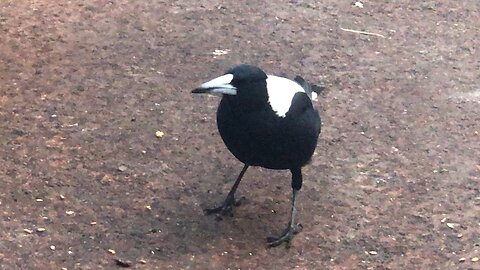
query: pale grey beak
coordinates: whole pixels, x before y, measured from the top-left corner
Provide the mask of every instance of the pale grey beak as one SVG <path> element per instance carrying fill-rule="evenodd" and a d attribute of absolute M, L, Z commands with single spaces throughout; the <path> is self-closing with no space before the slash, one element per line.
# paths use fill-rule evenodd
<path fill-rule="evenodd" d="M 231 82 L 233 79 L 233 75 L 231 74 L 226 74 L 221 76 L 204 83 L 199 87 L 192 90 L 192 93 L 199 93 L 218 94 L 235 95 L 237 94 L 237 90 L 232 84 L 231 86 Z"/>

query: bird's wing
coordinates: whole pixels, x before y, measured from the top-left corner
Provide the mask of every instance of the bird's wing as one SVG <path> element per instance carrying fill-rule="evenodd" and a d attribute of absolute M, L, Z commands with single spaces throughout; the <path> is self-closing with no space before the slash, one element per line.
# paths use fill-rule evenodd
<path fill-rule="evenodd" d="M 307 93 L 301 92 L 297 92 L 293 97 L 289 111 L 287 113 L 287 117 L 288 115 L 293 116 L 297 116 L 297 117 L 302 114 L 308 109 L 313 109 L 313 106 L 310 97 Z"/>

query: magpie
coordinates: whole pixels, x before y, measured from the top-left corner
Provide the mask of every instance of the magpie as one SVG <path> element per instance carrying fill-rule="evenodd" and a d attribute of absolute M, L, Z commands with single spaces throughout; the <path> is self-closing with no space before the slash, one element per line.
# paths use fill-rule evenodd
<path fill-rule="evenodd" d="M 294 235 L 298 233 L 302 226 L 296 223 L 296 206 L 297 194 L 302 186 L 302 167 L 309 163 L 316 147 L 321 128 L 321 121 L 318 111 L 312 106 L 312 99 L 316 98 L 315 88 L 311 86 L 302 78 L 298 76 L 293 80 L 284 77 L 269 75 L 256 66 L 242 64 L 229 69 L 225 74 L 202 84 L 191 93 L 203 93 L 214 94 L 222 96 L 217 112 L 217 122 L 219 133 L 226 146 L 235 157 L 244 164 L 240 173 L 222 205 L 218 207 L 204 210 L 206 214 L 233 215 L 233 208 L 236 204 L 234 196 L 238 186 L 245 173 L 250 166 L 257 166 L 277 170 L 290 170 L 292 177 L 291 182 L 292 192 L 290 220 L 287 227 L 279 237 L 267 237 L 269 247 L 277 246 L 285 242 L 288 246 Z"/>

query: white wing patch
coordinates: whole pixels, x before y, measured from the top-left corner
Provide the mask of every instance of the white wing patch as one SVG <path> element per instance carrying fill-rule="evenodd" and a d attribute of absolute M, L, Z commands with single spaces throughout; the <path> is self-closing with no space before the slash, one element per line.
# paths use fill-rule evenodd
<path fill-rule="evenodd" d="M 272 75 L 267 75 L 267 85 L 268 101 L 272 108 L 279 117 L 285 117 L 290 108 L 294 95 L 298 92 L 305 92 L 305 90 L 296 82 L 286 78 Z"/>

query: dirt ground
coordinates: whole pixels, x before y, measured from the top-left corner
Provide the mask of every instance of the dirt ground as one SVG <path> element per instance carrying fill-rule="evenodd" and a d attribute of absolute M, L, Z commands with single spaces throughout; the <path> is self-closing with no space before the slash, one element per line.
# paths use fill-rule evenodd
<path fill-rule="evenodd" d="M 351 1 L 111 1 L 1 0 L 0 5 L 0 269 L 118 269 L 116 258 L 130 265 L 130 269 L 480 269 L 480 49 L 480 2 L 476 0 L 412 1 L 361 1 L 364 7 Z M 290 173 L 254 168 L 248 171 L 237 195 L 247 197 L 247 203 L 235 209 L 235 216 L 219 221 L 203 214 L 202 208 L 221 203 L 242 166 L 225 148 L 216 130 L 215 113 L 219 98 L 190 95 L 191 88 L 239 63 L 257 64 L 272 74 L 301 75 L 312 82 L 324 82 L 327 88 L 317 102 L 324 126 L 313 162 L 305 168 L 304 183 L 299 199 L 299 217 L 304 229 L 294 240 L 291 248 L 266 248 L 264 237 L 281 233 L 290 212 Z M 380 34 L 360 34 L 348 29 Z"/>

